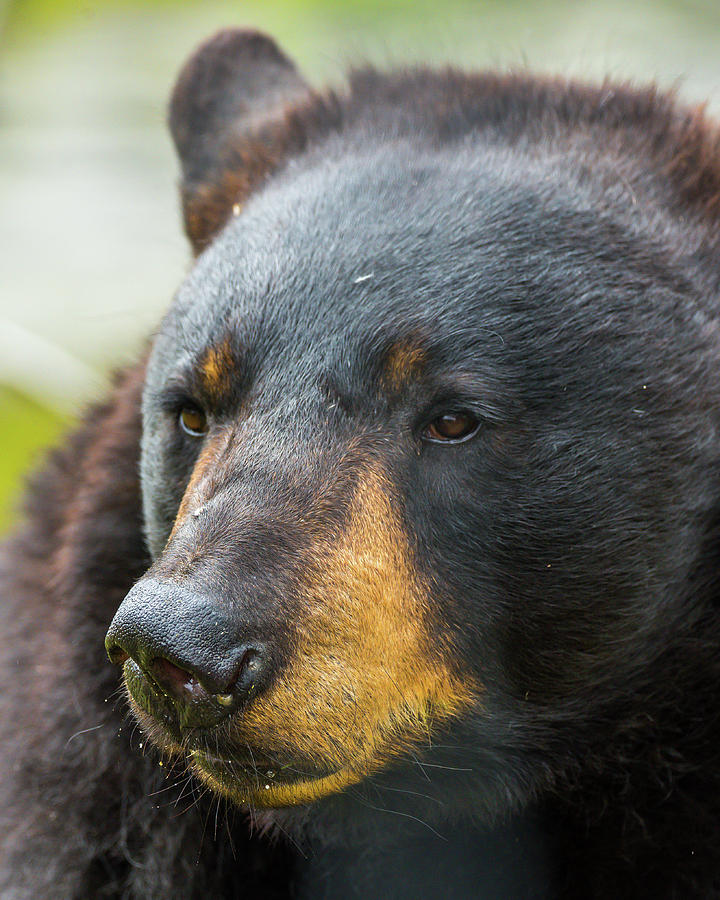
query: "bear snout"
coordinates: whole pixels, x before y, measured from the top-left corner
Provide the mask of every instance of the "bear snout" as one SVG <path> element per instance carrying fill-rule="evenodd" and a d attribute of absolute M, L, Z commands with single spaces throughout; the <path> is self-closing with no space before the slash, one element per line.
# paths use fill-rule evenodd
<path fill-rule="evenodd" d="M 141 705 L 149 684 L 154 693 L 163 695 L 177 709 L 182 727 L 213 726 L 258 693 L 268 674 L 269 656 L 265 645 L 258 641 L 248 641 L 207 595 L 196 593 L 178 584 L 143 578 L 128 594 L 114 617 L 106 637 L 105 646 L 111 662 L 123 665 L 130 660 L 140 671 L 127 679 L 130 692 Z M 136 691 L 139 675 L 143 680 L 142 690 Z"/>

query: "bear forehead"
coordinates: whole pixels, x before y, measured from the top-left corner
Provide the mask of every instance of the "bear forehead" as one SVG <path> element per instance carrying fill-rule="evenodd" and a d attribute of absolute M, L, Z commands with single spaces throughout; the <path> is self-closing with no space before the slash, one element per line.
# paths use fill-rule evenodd
<path fill-rule="evenodd" d="M 414 149 L 402 144 L 369 153 L 346 146 L 327 159 L 314 154 L 280 174 L 249 202 L 202 255 L 178 293 L 158 341 L 174 361 L 199 355 L 234 330 L 239 340 L 263 353 L 274 347 L 287 368 L 294 352 L 306 359 L 370 342 L 375 338 L 403 341 L 423 333 L 440 346 L 445 336 L 456 354 L 486 345 L 492 354 L 498 329 L 507 330 L 508 319 L 530 302 L 536 326 L 562 315 L 562 300 L 592 290 L 613 291 L 607 272 L 619 262 L 656 284 L 675 280 L 666 256 L 660 260 L 623 225 L 624 200 L 602 217 L 591 204 L 592 185 L 574 186 L 571 168 L 563 181 L 547 178 L 554 162 L 533 157 L 518 165 L 518 151 L 488 147 Z M 587 314 L 602 316 L 600 308 Z"/>

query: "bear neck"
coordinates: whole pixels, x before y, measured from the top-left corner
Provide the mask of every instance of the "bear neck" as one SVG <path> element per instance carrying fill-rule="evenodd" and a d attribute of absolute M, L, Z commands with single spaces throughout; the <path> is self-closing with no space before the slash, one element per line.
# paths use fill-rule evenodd
<path fill-rule="evenodd" d="M 529 818 L 505 828 L 481 829 L 466 823 L 441 826 L 436 830 L 419 822 L 391 821 L 378 819 L 378 829 L 375 841 L 369 844 L 366 839 L 344 845 L 311 842 L 298 857 L 296 868 L 296 887 L 298 900 L 336 900 L 341 897 L 391 897 L 395 900 L 429 900 L 440 897 L 450 900 L 469 900 L 522 897 L 534 900 L 548 900 L 552 896 L 546 889 L 552 880 L 550 870 L 551 861 L 546 842 L 535 821 Z"/>

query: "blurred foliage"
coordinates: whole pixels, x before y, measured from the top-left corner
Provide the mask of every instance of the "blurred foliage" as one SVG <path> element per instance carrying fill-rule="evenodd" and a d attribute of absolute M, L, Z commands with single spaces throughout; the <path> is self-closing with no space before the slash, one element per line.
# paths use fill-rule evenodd
<path fill-rule="evenodd" d="M 43 449 L 57 439 L 69 423 L 66 418 L 10 389 L 0 387 L 0 420 L 3 424 L 3 442 L 2 463 L 0 467 L 0 533 L 7 528 L 15 516 L 24 484 L 23 474 L 42 457 Z"/>
<path fill-rule="evenodd" d="M 429 0 L 313 0 L 244 0 L 244 2 L 229 2 L 224 4 L 228 21 L 240 19 L 251 22 L 263 19 L 269 23 L 287 21 L 301 15 L 310 21 L 317 16 L 331 26 L 333 22 L 351 22 L 359 27 L 364 23 L 382 21 L 389 22 L 400 17 L 411 24 L 419 19 L 430 25 L 434 19 L 441 24 L 450 8 L 466 8 L 481 16 L 485 9 L 498 7 L 498 0 L 445 0 L 442 4 Z M 73 0 L 9 0 L 6 5 L 5 24 L 7 31 L 21 37 L 40 34 L 59 25 L 92 17 L 105 12 L 134 13 L 145 11 L 170 14 L 203 7 L 197 0 L 94 0 L 90 2 L 77 2 Z M 522 8 L 525 0 L 506 0 L 506 5 Z M 219 6 L 210 0 L 207 7 Z"/>
<path fill-rule="evenodd" d="M 7 0 L 6 4 L 4 25 L 7 31 L 21 37 L 36 36 L 58 26 L 108 10 L 123 11 L 133 11 L 152 8 L 165 9 L 169 10 L 174 7 L 197 5 L 197 0 L 93 0 L 93 2 L 78 2 L 78 0 Z"/>

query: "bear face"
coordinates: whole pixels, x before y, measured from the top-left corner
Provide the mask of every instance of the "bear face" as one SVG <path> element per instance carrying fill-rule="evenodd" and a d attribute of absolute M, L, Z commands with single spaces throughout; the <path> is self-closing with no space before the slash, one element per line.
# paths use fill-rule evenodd
<path fill-rule="evenodd" d="M 638 185 L 609 183 L 611 163 L 588 148 L 588 127 L 544 142 L 477 129 L 439 138 L 431 113 L 398 125 L 379 100 L 281 165 L 268 184 L 237 201 L 244 155 L 224 150 L 238 171 L 232 191 L 216 160 L 179 142 L 186 170 L 228 194 L 213 233 L 191 205 L 187 220 L 201 254 L 159 331 L 148 364 L 143 403 L 142 476 L 146 532 L 155 563 L 122 605 L 107 638 L 111 658 L 123 664 L 132 707 L 145 730 L 170 754 L 184 756 L 205 784 L 244 806 L 285 807 L 323 800 L 369 779 L 405 794 L 403 810 L 432 819 L 434 805 L 420 796 L 427 766 L 472 770 L 473 777 L 437 776 L 431 794 L 490 823 L 544 788 L 546 749 L 573 736 L 567 766 L 597 751 L 594 723 L 635 707 L 638 686 L 664 647 L 657 630 L 680 626 L 694 600 L 688 584 L 715 502 L 717 411 L 697 379 L 713 374 L 715 337 L 693 236 L 677 243 L 677 226 L 647 172 L 618 156 Z M 225 110 L 228 85 L 206 76 L 233 43 L 226 34 L 199 52 L 203 91 L 219 90 Z M 284 65 L 268 46 L 232 90 L 269 92 L 263 72 Z M 181 77 L 183 102 L 198 116 L 193 77 Z M 289 65 L 283 69 L 293 95 L 301 91 Z M 650 198 L 638 218 L 636 189 Z M 175 130 L 184 115 L 176 91 Z"/>

